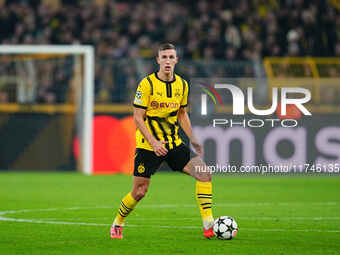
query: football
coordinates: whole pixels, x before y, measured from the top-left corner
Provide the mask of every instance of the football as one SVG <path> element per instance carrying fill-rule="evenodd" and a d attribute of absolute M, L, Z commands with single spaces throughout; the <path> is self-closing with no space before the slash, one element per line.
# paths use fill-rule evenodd
<path fill-rule="evenodd" d="M 213 229 L 213 231 L 217 238 L 224 240 L 230 240 L 234 238 L 237 234 L 238 230 L 238 226 L 236 222 L 232 217 L 228 216 L 220 216 L 222 217 L 218 217 L 214 222 Z"/>

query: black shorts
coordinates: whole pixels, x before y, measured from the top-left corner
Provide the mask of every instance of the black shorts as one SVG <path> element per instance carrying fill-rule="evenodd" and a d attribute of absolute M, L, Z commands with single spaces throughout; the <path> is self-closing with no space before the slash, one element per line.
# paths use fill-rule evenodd
<path fill-rule="evenodd" d="M 168 153 L 164 156 L 158 156 L 152 151 L 147 150 L 138 148 L 136 150 L 134 166 L 134 176 L 150 178 L 157 170 L 164 161 L 166 162 L 173 171 L 183 171 L 183 169 L 191 159 L 197 155 L 184 144 L 182 143 L 177 147 L 173 149 L 168 151 Z"/>

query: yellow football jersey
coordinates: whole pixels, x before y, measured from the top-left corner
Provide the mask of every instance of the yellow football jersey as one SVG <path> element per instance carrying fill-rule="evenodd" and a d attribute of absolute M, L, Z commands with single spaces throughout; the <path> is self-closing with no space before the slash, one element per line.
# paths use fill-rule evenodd
<path fill-rule="evenodd" d="M 146 109 L 146 116 L 145 123 L 147 128 L 154 137 L 158 140 L 169 141 L 165 146 L 168 150 L 175 148 L 183 142 L 178 135 L 178 130 L 179 128 L 177 118 L 177 114 L 180 107 L 186 107 L 188 103 L 189 85 L 183 78 L 175 74 L 173 81 L 163 81 L 158 77 L 157 73 L 153 73 L 142 80 L 139 84 L 136 93 L 133 105 L 136 107 Z M 136 147 L 148 150 L 153 150 L 151 146 L 140 131 L 138 128 L 136 131 Z"/>

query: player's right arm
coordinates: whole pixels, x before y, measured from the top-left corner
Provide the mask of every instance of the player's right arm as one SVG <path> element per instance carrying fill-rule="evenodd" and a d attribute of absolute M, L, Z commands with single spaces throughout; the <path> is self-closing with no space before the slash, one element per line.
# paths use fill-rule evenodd
<path fill-rule="evenodd" d="M 152 147 L 154 152 L 157 156 L 162 156 L 166 155 L 168 151 L 167 150 L 163 145 L 164 144 L 168 142 L 157 140 L 149 131 L 146 126 L 144 121 L 146 116 L 146 111 L 149 101 L 151 93 L 151 89 L 150 84 L 147 83 L 144 78 L 140 83 L 137 89 L 137 90 L 133 105 L 134 105 L 134 121 L 137 127 Z"/>

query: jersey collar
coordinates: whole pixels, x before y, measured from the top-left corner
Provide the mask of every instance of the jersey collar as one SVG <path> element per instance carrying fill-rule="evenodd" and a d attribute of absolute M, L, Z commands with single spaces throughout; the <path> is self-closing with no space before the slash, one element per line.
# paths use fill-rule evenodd
<path fill-rule="evenodd" d="M 173 76 L 173 80 L 171 81 L 165 81 L 159 78 L 157 72 L 154 73 L 156 78 L 162 82 L 167 83 L 171 83 L 176 81 L 175 73 Z"/>

